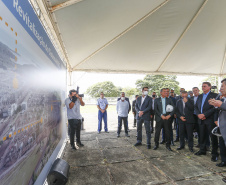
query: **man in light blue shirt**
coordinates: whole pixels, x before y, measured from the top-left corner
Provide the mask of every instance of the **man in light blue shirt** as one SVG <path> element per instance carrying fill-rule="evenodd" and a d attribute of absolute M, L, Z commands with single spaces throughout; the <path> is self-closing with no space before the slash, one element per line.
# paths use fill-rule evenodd
<path fill-rule="evenodd" d="M 99 109 L 98 114 L 98 133 L 100 133 L 102 129 L 102 119 L 104 119 L 104 128 L 106 133 L 110 133 L 108 132 L 107 121 L 107 111 L 106 111 L 108 107 L 108 102 L 106 98 L 104 98 L 104 93 L 102 92 L 100 93 L 100 97 L 97 101 L 97 108 Z"/>
<path fill-rule="evenodd" d="M 128 134 L 128 123 L 127 125 L 128 119 L 128 115 L 129 105 L 128 101 L 125 100 L 125 93 L 121 93 L 121 98 L 117 103 L 116 109 L 118 114 L 118 126 L 117 137 L 120 137 L 121 128 L 122 124 L 122 120 L 124 124 L 125 134 L 127 137 L 131 137 Z"/>

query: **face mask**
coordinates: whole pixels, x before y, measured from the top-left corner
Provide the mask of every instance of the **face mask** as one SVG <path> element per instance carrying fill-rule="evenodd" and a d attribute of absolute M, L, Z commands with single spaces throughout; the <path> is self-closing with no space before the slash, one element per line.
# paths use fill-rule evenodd
<path fill-rule="evenodd" d="M 121 100 L 125 100 L 125 97 L 121 97 Z"/>
<path fill-rule="evenodd" d="M 143 95 L 147 96 L 145 95 L 148 95 L 148 91 L 144 91 L 143 94 Z"/>
<path fill-rule="evenodd" d="M 157 96 L 156 95 L 152 95 L 153 98 Z"/>

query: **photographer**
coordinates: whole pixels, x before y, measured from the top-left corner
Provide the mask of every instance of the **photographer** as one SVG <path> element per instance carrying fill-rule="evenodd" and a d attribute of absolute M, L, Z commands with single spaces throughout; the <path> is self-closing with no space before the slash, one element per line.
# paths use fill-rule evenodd
<path fill-rule="evenodd" d="M 85 146 L 81 143 L 80 137 L 80 133 L 81 127 L 82 117 L 80 113 L 80 105 L 82 106 L 86 105 L 85 104 L 82 99 L 82 97 L 80 97 L 76 90 L 73 89 L 69 91 L 69 97 L 65 100 L 65 104 L 67 108 L 67 113 L 68 121 L 70 128 L 70 142 L 72 149 L 76 150 L 74 142 L 74 138 L 75 132 L 76 130 L 76 141 L 77 145 L 81 146 Z"/>

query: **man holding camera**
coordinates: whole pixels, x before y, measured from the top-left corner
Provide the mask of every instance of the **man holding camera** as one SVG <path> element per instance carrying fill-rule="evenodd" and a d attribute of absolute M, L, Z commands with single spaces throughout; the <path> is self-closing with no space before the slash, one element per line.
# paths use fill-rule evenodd
<path fill-rule="evenodd" d="M 85 146 L 81 143 L 80 137 L 80 133 L 81 127 L 82 117 L 80 113 L 80 105 L 82 106 L 86 105 L 85 104 L 82 99 L 82 97 L 80 97 L 76 90 L 73 89 L 69 91 L 69 97 L 65 100 L 65 104 L 67 108 L 67 113 L 68 121 L 70 128 L 70 142 L 72 149 L 76 150 L 75 143 L 74 145 L 74 140 L 75 130 L 76 132 L 76 141 L 77 145 L 81 146 Z"/>

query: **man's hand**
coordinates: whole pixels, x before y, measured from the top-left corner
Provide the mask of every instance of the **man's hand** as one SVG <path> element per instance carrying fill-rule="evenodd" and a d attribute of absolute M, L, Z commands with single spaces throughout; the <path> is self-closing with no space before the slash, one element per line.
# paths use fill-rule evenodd
<path fill-rule="evenodd" d="M 132 113 L 135 114 L 135 112 Z"/>
<path fill-rule="evenodd" d="M 185 122 L 186 120 L 184 116 L 181 116 L 180 119 Z"/>
<path fill-rule="evenodd" d="M 204 114 L 198 114 L 198 118 L 202 120 L 205 116 Z"/>
<path fill-rule="evenodd" d="M 102 109 L 101 108 L 101 112 L 104 113 L 106 111 Z"/>
<path fill-rule="evenodd" d="M 209 102 L 209 104 L 214 106 L 215 107 L 220 107 L 221 106 L 223 102 L 221 100 L 211 99 L 207 102 Z"/>
<path fill-rule="evenodd" d="M 139 117 L 140 117 L 144 114 L 143 111 L 139 111 Z"/>
<path fill-rule="evenodd" d="M 163 114 L 161 117 L 164 121 L 166 118 Z"/>
<path fill-rule="evenodd" d="M 153 115 L 150 115 L 151 118 L 153 118 Z"/>
<path fill-rule="evenodd" d="M 202 119 L 203 120 L 207 119 L 206 118 L 205 115 Z"/>
<path fill-rule="evenodd" d="M 170 119 L 171 115 L 168 115 L 166 116 L 165 117 L 166 120 Z"/>
<path fill-rule="evenodd" d="M 187 98 L 183 98 L 183 100 L 185 103 L 189 100 Z"/>
<path fill-rule="evenodd" d="M 215 126 L 220 126 L 218 125 L 218 121 L 213 122 L 217 125 Z"/>
<path fill-rule="evenodd" d="M 174 114 L 174 118 L 177 118 L 176 114 Z"/>

